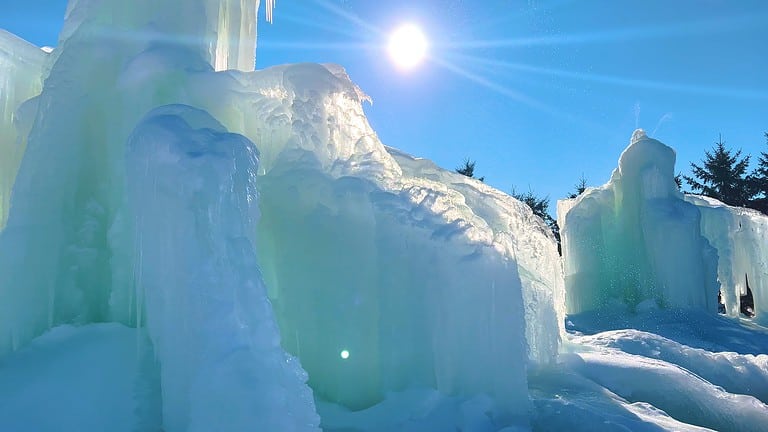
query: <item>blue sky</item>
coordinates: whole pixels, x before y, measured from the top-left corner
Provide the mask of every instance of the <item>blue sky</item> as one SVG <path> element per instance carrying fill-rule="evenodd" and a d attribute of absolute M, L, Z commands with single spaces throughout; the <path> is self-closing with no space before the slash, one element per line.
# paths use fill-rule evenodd
<path fill-rule="evenodd" d="M 648 0 L 640 1 L 499 0 L 478 2 L 455 0 L 278 0 L 274 24 L 259 23 L 258 68 L 293 62 L 333 62 L 345 66 L 353 80 L 372 96 L 374 104 L 365 108 L 371 123 L 383 142 L 452 169 L 468 157 L 477 161 L 477 173 L 500 190 L 531 190 L 555 200 L 570 192 L 583 173 L 591 186 L 605 183 L 636 126 L 678 150 L 678 170 L 687 173 L 690 161 L 698 161 L 721 133 L 727 145 L 754 155 L 768 150 L 763 135 L 768 126 L 768 2 L 720 0 Z M 33 1 L 0 0 L 0 26 L 38 45 L 55 45 L 65 6 L 65 0 Z M 385 53 L 387 34 L 402 22 L 420 23 L 431 40 L 430 59 L 417 69 L 406 73 L 395 68 Z"/>

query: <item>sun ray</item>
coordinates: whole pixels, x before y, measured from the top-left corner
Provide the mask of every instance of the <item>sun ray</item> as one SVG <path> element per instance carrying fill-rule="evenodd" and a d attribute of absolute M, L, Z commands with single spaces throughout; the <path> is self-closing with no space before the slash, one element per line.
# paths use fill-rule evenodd
<path fill-rule="evenodd" d="M 538 101 L 534 100 L 520 92 L 504 86 L 458 66 L 445 59 L 437 57 L 431 56 L 430 60 L 434 63 L 453 73 L 463 77 L 475 83 L 515 100 L 548 112 L 551 108 Z"/>
<path fill-rule="evenodd" d="M 381 49 L 380 45 L 365 43 L 328 42 L 308 42 L 282 41 L 263 41 L 258 48 L 262 49 L 280 49 L 303 50 L 340 50 L 377 50 Z"/>
<path fill-rule="evenodd" d="M 544 45 L 565 45 L 603 43 L 621 43 L 630 40 L 655 39 L 683 35 L 708 34 L 717 31 L 727 31 L 751 26 L 764 25 L 766 18 L 766 14 L 750 14 L 748 15 L 741 15 L 715 20 L 703 20 L 667 25 L 611 29 L 594 32 L 499 39 L 483 40 L 472 40 L 443 44 L 442 47 L 452 49 L 507 48 L 526 47 Z"/>
<path fill-rule="evenodd" d="M 540 67 L 526 64 L 503 61 L 453 53 L 454 57 L 463 59 L 468 62 L 474 62 L 514 70 L 577 80 L 596 82 L 621 86 L 674 91 L 687 93 L 761 100 L 768 99 L 768 91 L 761 91 L 753 89 L 741 89 L 659 81 L 636 78 L 631 78 L 585 72 L 580 72 L 551 68 Z"/>
<path fill-rule="evenodd" d="M 346 20 L 347 21 L 380 37 L 384 35 L 384 32 L 380 29 L 368 23 L 356 16 L 324 0 L 314 0 L 314 2 L 323 8 Z"/>
<path fill-rule="evenodd" d="M 284 10 L 281 14 L 281 21 L 286 21 L 302 25 L 304 27 L 310 27 L 344 36 L 353 39 L 359 38 L 360 34 L 353 31 L 344 26 L 330 25 L 319 22 L 316 18 L 312 18 L 286 14 Z"/>

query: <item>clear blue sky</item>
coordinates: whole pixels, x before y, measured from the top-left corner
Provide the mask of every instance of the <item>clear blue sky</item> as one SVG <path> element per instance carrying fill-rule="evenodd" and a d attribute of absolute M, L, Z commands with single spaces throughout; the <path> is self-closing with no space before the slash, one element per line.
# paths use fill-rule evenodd
<path fill-rule="evenodd" d="M 452 169 L 467 156 L 477 161 L 477 171 L 490 184 L 508 192 L 514 186 L 556 199 L 568 194 L 583 173 L 590 185 L 604 184 L 636 126 L 678 150 L 678 170 L 687 173 L 690 161 L 698 161 L 721 133 L 727 145 L 754 155 L 768 150 L 762 133 L 768 130 L 768 1 L 704 0 L 649 0 L 639 1 L 499 0 L 478 2 L 466 0 L 278 0 L 274 25 L 260 22 L 257 68 L 291 62 L 331 62 L 345 65 L 352 79 L 373 97 L 374 104 L 365 108 L 371 122 L 383 142 Z M 38 45 L 55 45 L 65 6 L 65 0 L 35 1 L 0 0 L 0 26 Z M 384 50 L 387 33 L 403 21 L 420 23 L 431 40 L 431 60 L 410 73 L 399 72 L 390 62 Z"/>

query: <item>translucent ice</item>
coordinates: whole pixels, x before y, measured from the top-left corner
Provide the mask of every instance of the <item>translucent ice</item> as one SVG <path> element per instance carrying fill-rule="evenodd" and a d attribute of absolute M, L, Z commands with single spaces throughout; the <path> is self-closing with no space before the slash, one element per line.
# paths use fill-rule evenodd
<path fill-rule="evenodd" d="M 768 325 L 768 269 L 768 247 L 765 240 L 768 229 L 768 217 L 754 210 L 728 206 L 716 200 L 706 197 L 688 195 L 685 200 L 696 205 L 702 214 L 701 225 L 701 232 L 717 250 L 719 258 L 717 270 L 720 287 L 727 314 L 731 316 L 739 316 L 741 307 L 741 297 L 746 295 L 749 289 L 753 298 L 755 320 L 763 325 Z"/>
<path fill-rule="evenodd" d="M 768 305 L 768 274 L 765 269 L 768 255 L 764 240 L 768 229 L 768 217 L 750 209 L 731 207 L 711 198 L 679 193 L 673 182 L 674 150 L 648 137 L 641 131 L 636 131 L 630 145 L 623 154 L 608 184 L 598 189 L 590 189 L 578 198 L 558 202 L 558 216 L 563 235 L 568 309 L 570 313 L 625 306 L 632 308 L 654 306 L 697 307 L 717 312 L 718 289 L 728 315 L 736 317 L 740 315 L 742 296 L 753 295 L 755 321 L 766 324 Z"/>
<path fill-rule="evenodd" d="M 150 342 L 143 355 L 157 360 L 157 373 L 144 374 L 161 395 L 138 401 L 142 412 L 163 411 L 142 419 L 143 424 L 160 423 L 165 430 L 211 430 L 216 414 L 226 413 L 229 429 L 314 430 L 318 422 L 306 377 L 316 398 L 357 409 L 374 405 L 388 392 L 427 387 L 459 399 L 485 393 L 496 424 L 526 424 L 530 407 L 526 384 L 526 365 L 553 363 L 557 354 L 564 312 L 562 270 L 551 232 L 527 207 L 493 188 L 384 146 L 368 124 L 361 105 L 368 97 L 335 65 L 298 64 L 252 72 L 256 1 L 188 1 L 183 9 L 171 1 L 72 0 L 58 47 L 49 55 L 42 90 L 33 88 L 18 99 L 37 97 L 22 128 L 13 129 L 28 143 L 14 186 L 7 224 L 0 237 L 0 355 L 17 349 L 58 324 L 112 321 L 147 329 Z M 265 399 L 262 391 L 280 397 Z"/>
<path fill-rule="evenodd" d="M 315 413 L 311 390 L 305 384 L 306 374 L 296 360 L 282 350 L 277 326 L 258 269 L 252 240 L 258 211 L 255 186 L 257 163 L 255 147 L 242 136 L 225 133 L 219 124 L 203 112 L 184 106 L 166 106 L 154 110 L 141 121 L 130 137 L 126 162 L 127 196 L 126 212 L 134 222 L 135 282 L 138 298 L 144 299 L 147 329 L 160 365 L 164 428 L 175 431 L 248 430 L 301 431 L 318 430 L 319 418 Z"/>
<path fill-rule="evenodd" d="M 42 89 L 42 83 L 45 75 L 48 55 L 37 47 L 5 31 L 0 29 L 0 196 L 0 229 L 4 226 L 7 218 L 12 186 L 26 146 L 27 136 L 32 126 L 34 115 L 35 96 L 39 95 Z"/>
<path fill-rule="evenodd" d="M 683 199 L 674 182 L 675 153 L 671 148 L 647 136 L 639 129 L 633 136 L 630 145 L 621 155 L 618 167 L 607 184 L 600 188 L 588 190 L 572 202 L 560 204 L 558 208 L 562 236 L 568 313 L 572 313 L 609 308 L 624 307 L 634 309 L 648 300 L 660 307 L 698 307 L 717 313 L 717 253 L 702 234 L 700 227 L 701 216 L 697 207 Z"/>

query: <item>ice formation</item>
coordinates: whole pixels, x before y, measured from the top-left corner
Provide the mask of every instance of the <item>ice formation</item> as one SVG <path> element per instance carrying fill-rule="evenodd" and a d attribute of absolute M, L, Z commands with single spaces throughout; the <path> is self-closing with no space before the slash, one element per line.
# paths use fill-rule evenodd
<path fill-rule="evenodd" d="M 181 7 L 170 1 L 71 0 L 58 47 L 49 55 L 9 35 L 0 40 L 0 59 L 2 115 L 0 149 L 22 161 L 15 177 L 3 171 L 3 198 L 13 191 L 0 241 L 0 355 L 18 350 L 47 330 L 65 323 L 117 322 L 140 328 L 147 338 L 137 380 L 144 396 L 137 410 L 140 424 L 171 431 L 224 429 L 231 430 L 317 430 L 319 422 L 313 398 L 359 410 L 383 401 L 387 394 L 421 387 L 457 397 L 490 397 L 471 412 L 491 413 L 495 425 L 527 424 L 530 410 L 526 379 L 527 364 L 544 365 L 555 361 L 564 316 L 562 271 L 554 240 L 546 226 L 523 204 L 490 187 L 381 145 L 361 110 L 366 97 L 339 66 L 303 64 L 253 71 L 257 1 L 199 0 Z"/>
<path fill-rule="evenodd" d="M 717 250 L 719 257 L 717 270 L 720 287 L 727 314 L 731 316 L 739 316 L 741 297 L 746 295 L 749 287 L 753 297 L 755 321 L 763 325 L 768 325 L 768 246 L 765 239 L 768 234 L 768 217 L 754 210 L 728 206 L 712 198 L 691 195 L 686 197 L 686 201 L 695 204 L 701 213 L 701 232 Z"/>
<path fill-rule="evenodd" d="M 701 234 L 699 210 L 683 199 L 674 182 L 675 151 L 659 142 L 649 138 L 641 131 L 636 131 L 629 146 L 621 155 L 618 166 L 605 186 L 587 191 L 571 203 L 560 203 L 558 210 L 562 236 L 568 313 L 574 313 L 623 306 L 633 309 L 651 304 L 663 307 L 699 307 L 717 313 L 716 252 Z"/>
<path fill-rule="evenodd" d="M 739 299 L 750 289 L 754 297 L 756 322 L 766 323 L 766 315 L 758 312 L 766 310 L 767 285 L 765 236 L 768 229 L 768 218 L 753 210 L 730 207 L 710 198 L 679 193 L 674 182 L 674 150 L 638 131 L 634 134 L 630 145 L 621 155 L 618 166 L 607 185 L 589 190 L 576 199 L 558 202 L 558 217 L 562 230 L 568 313 L 627 307 L 631 309 L 654 307 L 701 308 L 713 313 L 717 312 L 718 291 L 722 294 L 728 316 L 739 316 Z"/>
<path fill-rule="evenodd" d="M 27 138 L 32 126 L 36 101 L 35 97 L 40 93 L 46 70 L 48 54 L 39 48 L 5 31 L 0 28 L 0 156 L 0 225 L 1 229 L 7 220 L 12 185 L 26 147 Z"/>
<path fill-rule="evenodd" d="M 257 0 L 195 0 L 180 8 L 172 1 L 70 0 L 58 48 L 47 52 L 0 31 L 0 408 L 0 430 L 130 430 L 429 431 L 591 430 L 612 427 L 616 430 L 753 430 L 766 422 L 766 392 L 752 384 L 766 382 L 768 333 L 716 315 L 718 288 L 732 317 L 748 282 L 755 299 L 756 321 L 764 323 L 768 296 L 762 240 L 768 220 L 758 214 L 678 192 L 673 181 L 674 151 L 637 131 L 608 184 L 557 206 L 563 235 L 565 278 L 552 233 L 525 205 L 488 186 L 383 145 L 366 120 L 361 104 L 368 98 L 337 65 L 299 64 L 254 71 Z M 571 328 L 587 334 L 589 312 L 599 311 L 598 330 L 610 325 L 610 314 L 631 320 L 626 310 L 646 311 L 659 335 L 674 327 L 675 341 L 638 330 L 577 337 L 563 332 L 566 304 Z M 694 324 L 666 314 L 666 308 L 687 308 Z M 31 408 L 42 401 L 52 406 L 44 417 Z M 658 393 L 671 378 L 676 392 Z M 562 340 L 570 351 L 556 362 Z"/>

